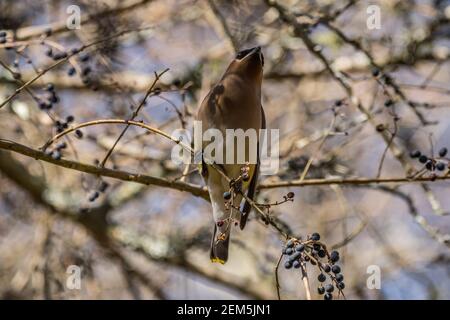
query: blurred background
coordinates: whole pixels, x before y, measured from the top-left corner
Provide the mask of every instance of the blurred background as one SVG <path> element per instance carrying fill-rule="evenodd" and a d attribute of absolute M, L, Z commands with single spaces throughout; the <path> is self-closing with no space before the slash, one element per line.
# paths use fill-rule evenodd
<path fill-rule="evenodd" d="M 263 176 L 257 202 L 274 203 L 291 191 L 295 193 L 294 201 L 270 208 L 274 221 L 298 238 L 318 231 L 324 244 L 339 251 L 348 299 L 450 299 L 450 181 L 440 180 L 421 183 L 320 185 L 272 187 L 279 182 L 299 179 L 309 160 L 312 164 L 305 179 L 359 178 L 390 178 L 448 176 L 448 170 L 423 169 L 424 165 L 408 155 L 416 149 L 433 159 L 443 147 L 450 147 L 450 1 L 360 1 L 356 0 L 260 1 L 186 0 L 0 1 L 0 141 L 13 141 L 37 150 L 59 131 L 83 122 L 104 119 L 130 119 L 152 84 L 157 81 L 135 119 L 169 133 L 178 128 L 190 129 L 197 107 L 239 50 L 261 45 L 265 59 L 262 102 L 265 110 L 268 128 L 280 129 L 280 170 L 276 176 Z M 233 228 L 229 262 L 225 266 L 209 262 L 209 244 L 212 231 L 211 205 L 203 197 L 188 192 L 91 175 L 8 151 L 0 149 L 0 296 L 5 299 L 277 299 L 275 269 L 285 239 L 253 213 L 244 231 Z M 204 185 L 194 167 L 176 166 L 170 159 L 172 142 L 133 126 L 129 128 L 108 158 L 104 167 L 198 185 Z M 102 124 L 72 132 L 49 149 L 53 160 L 68 159 L 85 164 L 99 165 L 124 129 L 124 124 Z M 281 299 L 306 299 L 299 270 L 278 270 Z M 367 283 L 369 266 L 379 266 L 381 274 L 381 289 L 369 289 Z M 317 270 L 309 265 L 308 270 L 313 298 L 321 298 L 317 293 Z M 80 288 L 73 286 L 73 268 L 80 271 Z M 39 75 L 12 99 L 16 89 Z"/>

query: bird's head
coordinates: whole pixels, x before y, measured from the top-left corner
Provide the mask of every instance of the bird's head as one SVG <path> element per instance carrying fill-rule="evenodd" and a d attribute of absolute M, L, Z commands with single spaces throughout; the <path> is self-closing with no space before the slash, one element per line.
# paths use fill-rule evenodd
<path fill-rule="evenodd" d="M 260 46 L 249 49 L 246 49 L 238 52 L 236 56 L 227 69 L 226 73 L 236 73 L 244 77 L 255 81 L 260 84 L 262 80 L 263 72 L 264 61 L 264 57 L 261 50 Z"/>

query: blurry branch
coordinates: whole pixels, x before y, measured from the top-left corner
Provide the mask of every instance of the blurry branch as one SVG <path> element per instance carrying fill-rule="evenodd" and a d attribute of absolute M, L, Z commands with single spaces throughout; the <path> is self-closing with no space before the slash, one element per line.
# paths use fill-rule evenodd
<path fill-rule="evenodd" d="M 134 182 L 146 185 L 151 185 L 173 189 L 188 192 L 194 195 L 205 199 L 209 199 L 206 189 L 198 185 L 184 182 L 171 181 L 158 177 L 150 176 L 142 174 L 104 168 L 100 168 L 96 166 L 65 159 L 56 160 L 42 151 L 36 150 L 28 147 L 8 140 L 0 139 L 0 149 L 8 150 L 39 160 L 70 169 L 95 175 L 113 178 L 124 181 Z M 259 184 L 259 189 L 270 189 L 284 187 L 296 187 L 326 185 L 363 185 L 376 184 L 399 183 L 414 183 L 443 181 L 450 180 L 450 175 L 434 177 L 421 177 L 413 179 L 405 177 L 374 179 L 376 178 L 347 178 L 306 179 L 301 182 L 296 180 L 265 183 Z"/>
<path fill-rule="evenodd" d="M 13 94 L 8 97 L 2 102 L 0 104 L 0 108 L 1 108 L 12 100 L 24 90 L 25 90 L 32 84 L 47 73 L 55 68 L 60 65 L 64 63 L 74 56 L 85 50 L 89 48 L 109 41 L 113 39 L 124 35 L 129 33 L 134 32 L 145 30 L 152 27 L 143 27 L 135 29 L 128 30 L 124 30 L 107 37 L 92 42 L 86 45 L 81 46 L 76 52 L 72 52 L 65 57 L 59 60 L 35 75 L 35 76 L 26 82 L 22 84 L 19 88 L 17 88 Z"/>
<path fill-rule="evenodd" d="M 308 300 L 312 300 L 311 295 L 309 280 L 306 267 L 306 263 L 302 262 L 301 265 L 302 280 L 305 291 L 307 301 Z"/>
<path fill-rule="evenodd" d="M 129 248 L 142 256 L 151 262 L 181 269 L 209 280 L 220 284 L 237 291 L 251 298 L 263 300 L 269 298 L 263 294 L 261 288 L 255 288 L 241 279 L 237 279 L 236 276 L 229 275 L 219 272 L 212 272 L 207 268 L 202 268 L 196 263 L 191 262 L 186 256 L 186 250 L 189 244 L 186 244 L 180 248 L 171 243 L 170 238 L 166 239 L 158 239 L 166 243 L 160 245 L 171 249 L 167 252 L 161 252 L 161 250 L 155 249 L 158 246 L 153 245 L 154 242 L 144 236 L 134 235 L 124 228 L 119 226 L 112 229 L 111 236 L 113 238 L 125 248 Z M 194 241 L 195 235 L 192 239 Z"/>
<path fill-rule="evenodd" d="M 154 80 L 148 89 L 144 97 L 141 102 L 138 106 L 133 112 L 132 116 L 126 121 L 126 126 L 122 131 L 112 146 L 108 151 L 104 158 L 101 162 L 100 167 L 104 167 L 106 162 L 111 155 L 115 148 L 130 126 L 129 122 L 135 119 L 138 115 L 143 106 L 146 104 L 146 101 L 151 94 L 152 94 L 156 84 L 163 74 L 167 72 L 170 69 L 165 69 L 165 70 L 159 73 L 155 73 L 155 78 Z"/>
<path fill-rule="evenodd" d="M 171 181 L 161 178 L 118 170 L 114 170 L 106 168 L 101 168 L 97 166 L 82 163 L 65 159 L 55 160 L 50 156 L 41 151 L 35 150 L 20 144 L 0 139 L 0 149 L 10 150 L 35 159 L 47 162 L 70 169 L 95 175 L 113 178 L 124 181 L 136 182 L 146 185 L 151 185 L 173 189 L 181 191 L 189 192 L 194 195 L 205 199 L 209 199 L 206 189 L 200 186 L 188 183 L 184 183 L 175 181 Z"/>
<path fill-rule="evenodd" d="M 227 38 L 235 54 L 239 51 L 239 44 L 237 40 L 232 33 L 227 23 L 226 19 L 222 14 L 219 9 L 214 2 L 214 0 L 207 0 L 209 7 L 217 19 L 220 24 L 224 34 Z"/>
<path fill-rule="evenodd" d="M 154 0 L 133 0 L 131 1 L 120 1 L 118 6 L 93 14 L 87 15 L 83 15 L 81 18 L 81 24 L 83 24 L 112 15 L 116 16 L 129 11 L 133 10 L 153 1 Z M 67 22 L 65 19 L 64 21 L 56 22 L 49 25 L 37 26 L 33 26 L 21 28 L 16 31 L 16 38 L 19 40 L 27 40 L 41 36 L 49 28 L 52 30 L 52 34 L 58 34 L 63 32 L 74 31 L 67 28 Z"/>
<path fill-rule="evenodd" d="M 120 87 L 127 92 L 143 92 L 149 87 L 148 74 L 129 71 L 116 72 L 117 78 L 113 81 L 102 78 L 97 80 L 98 89 L 105 92 L 116 92 L 115 85 Z M 268 70 L 264 75 L 264 79 L 269 81 L 288 80 L 296 80 L 317 79 L 327 75 L 327 70 L 299 72 L 290 72 L 286 71 Z M 65 72 L 56 72 L 46 74 L 46 81 L 53 83 L 60 89 L 81 90 L 81 91 L 90 90 L 82 81 L 76 78 L 67 76 Z M 377 62 L 381 69 L 396 65 L 411 64 L 404 56 L 393 56 L 383 62 Z M 367 71 L 371 68 L 368 66 L 349 66 L 339 70 L 342 72 L 358 72 Z M 0 75 L 0 83 L 13 85 L 17 83 L 14 79 Z M 432 56 L 419 53 L 414 63 L 422 61 L 435 59 Z M 427 89 L 445 94 L 450 94 L 450 90 L 443 88 L 435 88 L 427 86 Z M 22 78 L 27 80 L 35 76 L 26 71 L 22 71 Z M 171 85 L 159 82 L 159 87 L 164 91 L 169 90 Z M 399 87 L 405 87 L 405 89 L 409 87 L 420 89 L 419 85 L 403 84 L 399 84 Z M 35 87 L 40 88 L 42 86 L 32 82 L 28 87 Z M 200 63 L 204 63 L 204 59 L 200 59 Z"/>
<path fill-rule="evenodd" d="M 418 110 L 416 104 L 407 98 L 403 92 L 392 77 L 387 78 L 382 67 L 376 63 L 373 57 L 369 51 L 364 48 L 359 42 L 346 36 L 340 29 L 334 26 L 327 22 L 324 22 L 324 25 L 334 32 L 342 41 L 348 44 L 365 55 L 369 61 L 372 67 L 381 72 L 382 77 L 386 78 L 386 85 L 392 88 L 395 93 L 404 103 L 408 105 L 415 114 L 421 123 L 421 124 L 426 125 L 434 123 L 425 119 L 424 115 Z"/>
<path fill-rule="evenodd" d="M 413 183 L 428 182 L 450 180 L 450 175 L 445 175 L 443 176 L 421 177 L 413 179 L 406 177 L 380 178 L 336 178 L 314 179 L 308 179 L 301 181 L 297 180 L 263 183 L 259 184 L 259 189 L 270 189 L 284 187 L 299 187 L 308 186 L 331 185 L 362 185 L 379 184 L 402 183 Z"/>
<path fill-rule="evenodd" d="M 384 186 L 377 186 L 372 189 L 385 192 L 399 198 L 404 201 L 408 208 L 409 213 L 413 216 L 414 219 L 423 230 L 427 233 L 435 240 L 440 243 L 445 245 L 450 248 L 450 234 L 442 234 L 438 229 L 431 226 L 423 216 L 419 212 L 417 208 L 414 203 L 412 197 L 397 189 L 391 188 Z"/>
<path fill-rule="evenodd" d="M 100 246 L 104 248 L 108 254 L 118 262 L 125 276 L 132 278 L 125 280 L 128 282 L 135 278 L 149 288 L 159 299 L 167 299 L 166 295 L 154 281 L 133 267 L 115 245 L 114 242 L 124 247 L 132 247 L 136 252 L 144 255 L 147 259 L 182 269 L 229 287 L 255 299 L 261 299 L 268 298 L 260 293 L 260 290 L 251 288 L 246 284 L 225 275 L 217 274 L 213 274 L 201 268 L 185 259 L 178 256 L 171 256 L 163 257 L 154 255 L 149 248 L 144 245 L 145 241 L 139 237 L 126 237 L 126 232 L 121 232 L 121 226 L 110 227 L 105 218 L 107 212 L 113 209 L 109 203 L 93 209 L 86 215 L 80 214 L 55 207 L 44 197 L 47 187 L 43 181 L 29 174 L 27 169 L 23 165 L 8 154 L 4 152 L 0 151 L 0 172 L 13 181 L 33 198 L 35 202 L 40 204 L 47 208 L 54 214 L 60 217 L 68 219 L 79 224 L 89 232 Z"/>
<path fill-rule="evenodd" d="M 47 189 L 45 182 L 31 175 L 23 165 L 8 154 L 4 152 L 0 152 L 0 171 L 12 181 L 31 196 L 34 201 L 48 209 L 51 213 L 63 218 L 68 219 L 81 225 L 89 232 L 96 241 L 99 246 L 103 248 L 108 256 L 119 262 L 122 267 L 126 269 L 129 275 L 137 279 L 150 288 L 153 293 L 160 299 L 166 299 L 165 295 L 155 283 L 149 278 L 132 267 L 126 259 L 110 240 L 107 227 L 106 216 L 112 207 L 107 203 L 99 207 L 93 209 L 87 214 L 79 214 L 63 209 L 58 208 L 48 202 L 44 195 Z"/>
<path fill-rule="evenodd" d="M 379 133 L 394 156 L 401 164 L 407 175 L 411 168 L 406 158 L 405 153 L 396 146 L 391 139 L 391 135 L 385 130 L 380 131 L 376 130 L 377 125 L 374 120 L 372 115 L 362 104 L 354 94 L 352 88 L 344 79 L 341 75 L 332 68 L 331 64 L 323 54 L 316 44 L 310 38 L 307 32 L 306 26 L 300 24 L 292 14 L 284 7 L 273 0 L 265 0 L 267 5 L 274 8 L 278 11 L 283 22 L 292 26 L 294 35 L 300 38 L 308 49 L 308 51 L 323 63 L 325 68 L 331 76 L 344 90 L 349 100 L 356 105 L 357 109 L 369 119 L 370 124 L 374 127 L 375 131 Z M 430 124 L 419 114 L 418 116 L 414 103 L 408 100 L 403 93 L 395 83 L 393 79 L 384 75 L 388 80 L 389 86 L 393 88 L 396 94 L 412 108 L 423 124 Z M 343 33 L 337 34 L 344 41 L 352 45 L 353 47 L 366 54 L 372 65 L 381 68 L 374 61 L 371 55 L 356 41 L 348 39 Z M 439 215 L 441 212 L 439 203 L 433 194 L 429 189 L 427 185 L 423 184 L 421 186 L 427 196 L 428 200 L 432 206 L 435 213 Z"/>

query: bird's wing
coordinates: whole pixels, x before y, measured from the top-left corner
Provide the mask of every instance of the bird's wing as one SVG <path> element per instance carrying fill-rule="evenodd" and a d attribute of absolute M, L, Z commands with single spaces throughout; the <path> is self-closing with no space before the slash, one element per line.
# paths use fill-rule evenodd
<path fill-rule="evenodd" d="M 259 146 L 260 144 L 258 140 L 257 149 L 257 163 L 255 167 L 254 173 L 247 192 L 247 197 L 253 201 L 255 195 L 257 184 L 259 174 L 260 162 L 260 153 Z M 244 229 L 247 220 L 251 209 L 251 204 L 247 201 L 245 201 L 242 211 L 242 215 L 240 221 L 240 230 Z M 266 122 L 264 110 L 261 105 L 261 129 L 266 129 Z"/>

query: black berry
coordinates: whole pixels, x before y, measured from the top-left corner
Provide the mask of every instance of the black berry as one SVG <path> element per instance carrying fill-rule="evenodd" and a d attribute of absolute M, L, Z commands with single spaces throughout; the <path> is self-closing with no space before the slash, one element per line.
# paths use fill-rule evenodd
<path fill-rule="evenodd" d="M 341 268 L 337 265 L 334 265 L 331 269 L 333 273 L 334 273 L 336 274 L 341 272 Z"/>
<path fill-rule="evenodd" d="M 319 241 L 320 239 L 320 237 L 319 233 L 313 233 L 311 236 L 311 240 L 315 241 Z"/>
<path fill-rule="evenodd" d="M 288 248 L 292 248 L 294 245 L 294 241 L 295 240 L 291 239 L 287 241 L 286 246 Z"/>
<path fill-rule="evenodd" d="M 76 74 L 76 69 L 74 67 L 70 67 L 67 73 L 69 76 L 72 76 Z"/>
<path fill-rule="evenodd" d="M 421 155 L 419 158 L 419 162 L 424 164 L 428 161 L 428 157 L 424 155 Z"/>
<path fill-rule="evenodd" d="M 224 192 L 223 196 L 225 200 L 230 200 L 231 198 L 231 192 L 227 191 L 225 192 Z"/>
<path fill-rule="evenodd" d="M 333 263 L 338 261 L 339 259 L 339 253 L 336 251 L 332 251 L 330 254 L 330 259 Z"/>
<path fill-rule="evenodd" d="M 334 286 L 331 284 L 327 284 L 325 287 L 325 291 L 330 293 L 334 291 Z"/>
<path fill-rule="evenodd" d="M 53 156 L 51 157 L 55 160 L 60 160 L 61 158 L 61 153 L 58 151 L 54 151 L 51 156 Z"/>
<path fill-rule="evenodd" d="M 444 147 L 445 148 L 441 148 L 439 151 L 439 156 L 441 157 L 445 157 L 447 155 L 448 151 L 448 149 Z"/>
<path fill-rule="evenodd" d="M 326 276 L 322 273 L 320 274 L 319 274 L 318 278 L 317 278 L 319 282 L 325 282 L 326 280 Z"/>
<path fill-rule="evenodd" d="M 442 171 L 444 171 L 446 168 L 446 164 L 442 162 L 438 162 L 436 166 L 437 170 Z"/>
<path fill-rule="evenodd" d="M 333 297 L 331 293 L 326 293 L 324 296 L 324 300 L 332 300 Z"/>
<path fill-rule="evenodd" d="M 83 134 L 81 130 L 77 129 L 75 132 L 75 134 L 77 137 L 77 138 L 81 139 L 83 138 Z"/>
<path fill-rule="evenodd" d="M 92 193 L 89 197 L 89 201 L 92 202 L 96 200 L 99 196 L 99 192 L 96 191 Z"/>
<path fill-rule="evenodd" d="M 103 181 L 102 182 L 99 187 L 99 191 L 101 192 L 105 192 L 109 185 L 107 182 Z"/>
<path fill-rule="evenodd" d="M 421 152 L 418 150 L 414 150 L 416 151 L 412 151 L 410 154 L 410 157 L 413 158 L 417 158 L 421 156 Z"/>

